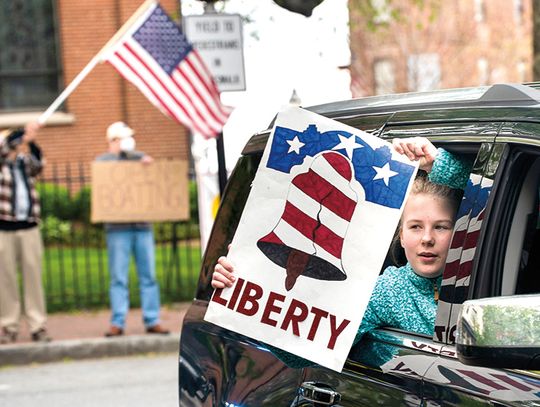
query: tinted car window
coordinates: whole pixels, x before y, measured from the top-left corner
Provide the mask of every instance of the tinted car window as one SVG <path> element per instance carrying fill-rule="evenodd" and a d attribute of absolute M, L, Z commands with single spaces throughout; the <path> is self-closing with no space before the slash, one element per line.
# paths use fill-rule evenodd
<path fill-rule="evenodd" d="M 515 154 L 519 159 L 514 166 L 513 176 L 519 186 L 513 205 L 512 218 L 506 247 L 501 287 L 501 295 L 540 293 L 540 281 L 538 274 L 540 263 L 540 223 L 539 208 L 540 174 L 540 156 L 530 155 L 526 153 L 519 152 Z"/>
<path fill-rule="evenodd" d="M 240 158 L 230 178 L 235 182 L 229 182 L 224 194 L 223 201 L 216 217 L 201 269 L 199 280 L 198 290 L 196 298 L 209 300 L 213 291 L 210 285 L 211 275 L 219 257 L 226 254 L 237 228 L 238 224 L 249 194 L 253 180 L 263 154 L 256 154 L 254 155 L 247 155 Z"/>

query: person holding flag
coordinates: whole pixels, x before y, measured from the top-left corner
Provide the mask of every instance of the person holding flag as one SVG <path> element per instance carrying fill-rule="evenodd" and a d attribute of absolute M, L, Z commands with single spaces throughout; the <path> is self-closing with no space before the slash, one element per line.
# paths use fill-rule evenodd
<path fill-rule="evenodd" d="M 0 296 L 0 343 L 8 343 L 17 341 L 22 308 L 29 326 L 32 340 L 36 342 L 47 342 L 51 340 L 46 329 L 47 314 L 42 282 L 42 265 L 43 245 L 39 228 L 41 208 L 35 184 L 37 175 L 41 173 L 44 163 L 41 150 L 36 141 L 37 135 L 40 125 L 36 123 L 29 123 L 23 128 L 3 131 L 0 143 Z M 24 306 L 21 308 L 17 272 L 20 263 L 24 288 Z"/>
<path fill-rule="evenodd" d="M 222 130 L 232 111 L 230 107 L 223 105 L 220 100 L 220 94 L 212 75 L 200 55 L 188 40 L 177 23 L 172 20 L 156 0 L 146 0 L 130 18 L 99 52 L 92 59 L 39 118 L 38 122 L 43 125 L 50 116 L 67 98 L 98 63 L 108 62 L 126 79 L 139 89 L 155 107 L 167 116 L 188 128 L 193 133 L 205 139 L 217 138 L 220 142 L 218 146 L 223 146 Z M 227 178 L 223 152 L 218 148 L 219 178 L 221 193 Z M 197 182 L 199 190 L 205 189 L 207 184 L 214 181 L 197 172 Z M 207 219 L 206 213 L 200 212 L 201 219 Z"/>

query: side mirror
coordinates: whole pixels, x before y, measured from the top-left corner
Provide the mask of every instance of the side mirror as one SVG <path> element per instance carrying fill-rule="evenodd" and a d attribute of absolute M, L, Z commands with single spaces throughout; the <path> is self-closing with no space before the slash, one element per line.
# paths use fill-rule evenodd
<path fill-rule="evenodd" d="M 540 369 L 540 295 L 519 295 L 521 296 L 499 297 L 466 301 L 463 305 L 457 322 L 456 341 L 456 347 L 459 360 L 464 364 L 487 367 L 535 370 Z"/>

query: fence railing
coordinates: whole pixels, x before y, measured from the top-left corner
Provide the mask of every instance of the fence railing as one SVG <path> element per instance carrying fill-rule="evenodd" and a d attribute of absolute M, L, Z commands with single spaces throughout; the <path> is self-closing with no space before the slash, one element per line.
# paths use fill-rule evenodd
<path fill-rule="evenodd" d="M 44 286 L 49 311 L 68 310 L 107 307 L 109 303 L 109 280 L 105 236 L 103 224 L 90 224 L 90 168 L 80 163 L 75 164 L 67 163 L 62 165 L 52 164 L 47 174 L 40 177 L 37 188 L 40 194 L 42 209 L 42 223 L 41 228 L 45 249 L 43 262 Z M 194 204 L 197 198 L 193 196 L 190 221 L 181 222 L 157 223 L 153 225 L 156 245 L 156 273 L 160 286 L 162 303 L 178 302 L 192 299 L 196 286 L 201 258 L 197 212 Z M 136 270 L 132 259 L 130 266 L 130 302 L 132 306 L 140 306 L 140 300 Z M 191 184 L 190 195 L 196 194 L 195 187 Z"/>

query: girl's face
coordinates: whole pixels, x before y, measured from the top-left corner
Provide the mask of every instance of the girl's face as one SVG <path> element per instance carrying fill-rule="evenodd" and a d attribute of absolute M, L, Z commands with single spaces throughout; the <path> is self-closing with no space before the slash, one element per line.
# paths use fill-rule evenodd
<path fill-rule="evenodd" d="M 400 232 L 400 240 L 405 252 L 406 257 L 416 274 L 429 278 L 434 278 L 441 274 L 445 265 L 453 230 L 453 220 L 454 212 L 449 204 L 443 199 L 427 194 L 414 194 L 409 196 L 402 215 L 402 226 Z"/>

